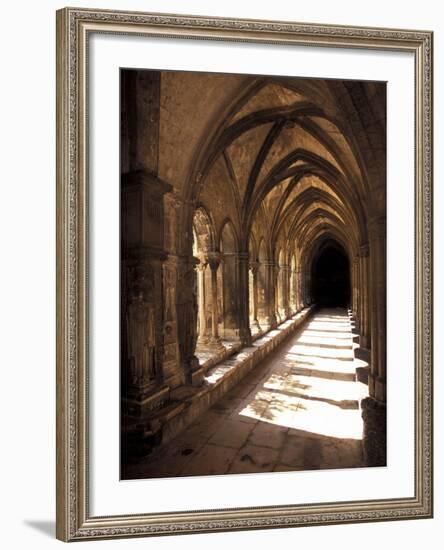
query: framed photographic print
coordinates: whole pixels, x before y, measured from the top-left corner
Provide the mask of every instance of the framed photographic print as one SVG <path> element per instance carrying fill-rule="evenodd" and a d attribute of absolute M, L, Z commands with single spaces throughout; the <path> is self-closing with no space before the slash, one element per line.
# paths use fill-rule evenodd
<path fill-rule="evenodd" d="M 57 535 L 62 541 L 432 517 L 432 32 L 66 8 L 57 12 L 57 260 Z"/>

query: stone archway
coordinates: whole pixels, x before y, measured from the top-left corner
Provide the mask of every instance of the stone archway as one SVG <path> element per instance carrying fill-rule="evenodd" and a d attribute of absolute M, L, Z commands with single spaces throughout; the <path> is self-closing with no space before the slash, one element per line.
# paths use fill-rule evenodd
<path fill-rule="evenodd" d="M 125 394 L 129 424 L 145 424 L 144 431 L 159 430 L 159 423 L 150 421 L 151 411 L 171 406 L 200 393 L 195 387 L 211 379 L 210 370 L 235 352 L 252 348 L 252 339 L 270 342 L 299 319 L 303 319 L 313 303 L 348 307 L 361 337 L 360 344 L 370 352 L 369 396 L 385 403 L 385 84 L 219 74 L 143 71 L 122 72 L 122 180 L 123 214 L 122 309 L 131 321 L 122 325 L 122 380 L 133 380 L 136 408 L 131 393 Z M 136 339 L 140 328 L 132 311 L 137 307 L 153 317 L 154 333 Z M 137 378 L 135 364 L 147 364 L 148 376 Z M 214 374 L 215 379 L 231 369 L 231 364 Z M 168 435 L 174 432 L 169 422 Z"/>
<path fill-rule="evenodd" d="M 311 271 L 311 295 L 315 304 L 321 307 L 333 307 L 350 308 L 350 263 L 346 251 L 336 241 L 330 240 L 325 242 L 312 260 Z"/>

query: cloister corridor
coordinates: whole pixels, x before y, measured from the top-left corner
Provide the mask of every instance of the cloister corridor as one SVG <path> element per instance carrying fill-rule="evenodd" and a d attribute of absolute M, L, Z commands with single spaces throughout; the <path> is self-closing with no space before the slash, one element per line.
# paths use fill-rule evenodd
<path fill-rule="evenodd" d="M 121 97 L 120 414 L 120 479 L 325 468 L 376 467 L 386 466 L 386 340 L 386 83 L 278 76 L 125 69 L 120 74 Z"/>
<path fill-rule="evenodd" d="M 152 455 L 132 465 L 126 472 L 126 478 L 165 477 L 199 475 L 363 467 L 362 443 L 363 424 L 359 402 L 368 395 L 368 387 L 357 380 L 356 369 L 367 364 L 355 356 L 356 340 L 351 316 L 347 310 L 339 308 L 319 309 L 299 330 L 289 337 L 248 374 L 230 391 L 179 435 Z"/>

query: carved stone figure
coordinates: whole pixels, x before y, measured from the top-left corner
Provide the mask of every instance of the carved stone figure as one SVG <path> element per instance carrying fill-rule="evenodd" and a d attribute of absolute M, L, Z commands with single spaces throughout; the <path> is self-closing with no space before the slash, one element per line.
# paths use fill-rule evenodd
<path fill-rule="evenodd" d="M 133 297 L 127 309 L 127 323 L 128 347 L 130 362 L 130 372 L 131 382 L 133 385 L 146 384 L 151 380 L 156 378 L 157 372 L 156 363 L 155 321 L 154 309 L 152 305 L 147 303 L 143 300 L 143 294 L 141 292 Z"/>

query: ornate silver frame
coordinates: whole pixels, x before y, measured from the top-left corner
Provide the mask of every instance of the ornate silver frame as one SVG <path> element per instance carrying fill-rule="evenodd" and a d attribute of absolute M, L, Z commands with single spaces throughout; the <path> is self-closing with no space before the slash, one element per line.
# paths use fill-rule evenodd
<path fill-rule="evenodd" d="M 105 538 L 224 531 L 432 517 L 433 504 L 432 483 L 432 191 L 432 32 L 250 20 L 65 8 L 57 12 L 57 522 L 57 538 L 66 541 Z M 87 317 L 87 192 L 86 56 L 85 51 L 88 35 L 91 31 L 251 42 L 319 45 L 412 52 L 415 56 L 416 188 L 415 232 L 416 236 L 416 304 L 415 411 L 416 473 L 414 497 L 372 501 L 367 501 L 189 512 L 145 514 L 132 516 L 91 517 L 88 507 Z"/>

